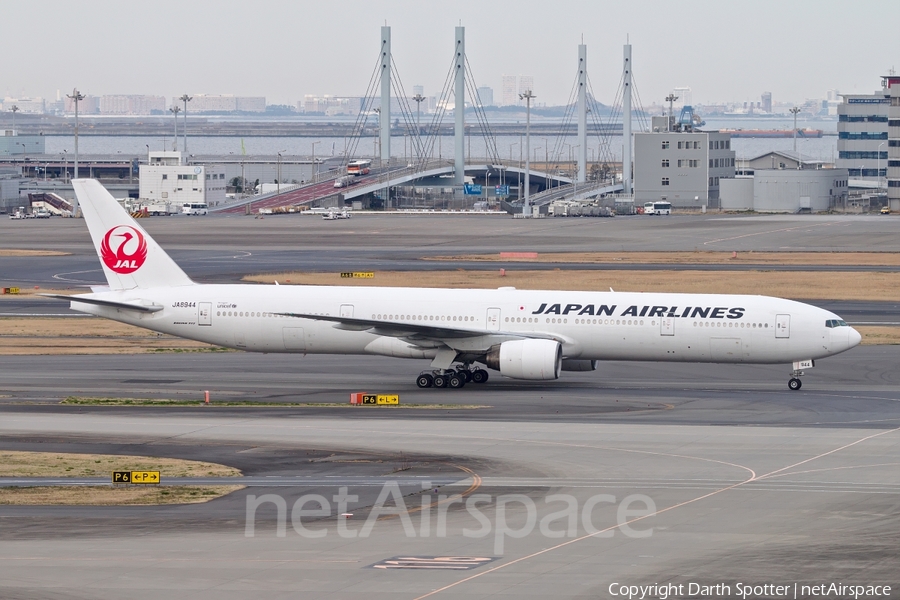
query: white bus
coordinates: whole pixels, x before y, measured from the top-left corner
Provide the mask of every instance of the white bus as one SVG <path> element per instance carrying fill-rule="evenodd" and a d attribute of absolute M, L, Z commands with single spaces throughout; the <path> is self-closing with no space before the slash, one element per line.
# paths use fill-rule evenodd
<path fill-rule="evenodd" d="M 662 201 L 658 201 L 656 202 L 651 202 L 645 203 L 643 210 L 645 215 L 671 215 L 672 206 L 670 202 Z"/>
<path fill-rule="evenodd" d="M 187 215 L 208 215 L 208 204 L 204 203 L 186 203 L 182 205 L 182 214 Z"/>

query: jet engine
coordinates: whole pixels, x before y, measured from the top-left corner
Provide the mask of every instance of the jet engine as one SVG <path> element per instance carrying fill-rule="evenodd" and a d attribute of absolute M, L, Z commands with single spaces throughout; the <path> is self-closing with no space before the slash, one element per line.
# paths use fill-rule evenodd
<path fill-rule="evenodd" d="M 488 367 L 499 371 L 503 375 L 514 379 L 537 380 L 553 380 L 558 378 L 562 367 L 562 351 L 560 343 L 554 340 L 528 339 L 504 342 L 491 348 L 486 356 L 485 362 Z"/>

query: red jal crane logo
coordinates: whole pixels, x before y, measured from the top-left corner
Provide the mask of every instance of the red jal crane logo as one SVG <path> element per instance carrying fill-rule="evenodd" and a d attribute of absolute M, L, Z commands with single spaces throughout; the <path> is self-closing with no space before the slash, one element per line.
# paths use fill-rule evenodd
<path fill-rule="evenodd" d="M 102 260 L 107 267 L 118 274 L 128 274 L 132 273 L 141 267 L 147 258 L 147 244 L 142 233 L 133 227 L 125 225 L 120 225 L 109 230 L 105 235 L 101 244 L 100 251 Z"/>

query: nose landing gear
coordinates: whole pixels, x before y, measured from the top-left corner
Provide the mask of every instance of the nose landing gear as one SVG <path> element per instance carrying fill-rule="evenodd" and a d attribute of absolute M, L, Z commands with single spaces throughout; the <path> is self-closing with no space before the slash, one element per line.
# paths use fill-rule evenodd
<path fill-rule="evenodd" d="M 801 361 L 795 361 L 793 364 L 793 369 L 788 384 L 789 390 L 796 391 L 801 389 L 802 385 L 800 378 L 804 373 L 803 369 L 813 368 L 816 363 L 812 360 L 805 360 Z"/>

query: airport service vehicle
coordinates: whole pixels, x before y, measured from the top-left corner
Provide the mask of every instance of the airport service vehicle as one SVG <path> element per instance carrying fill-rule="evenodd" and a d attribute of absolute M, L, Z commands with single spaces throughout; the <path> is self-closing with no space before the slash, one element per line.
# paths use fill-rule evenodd
<path fill-rule="evenodd" d="M 331 210 L 323 215 L 323 220 L 333 220 L 350 219 L 351 215 L 349 211 L 345 209 L 339 211 L 337 210 Z"/>
<path fill-rule="evenodd" d="M 672 205 L 668 202 L 663 202 L 649 202 L 644 204 L 643 211 L 645 215 L 671 215 Z"/>
<path fill-rule="evenodd" d="M 182 214 L 195 216 L 198 215 L 208 215 L 208 205 L 205 203 L 186 203 L 182 205 Z"/>
<path fill-rule="evenodd" d="M 431 368 L 417 377 L 419 387 L 456 388 L 488 381 L 487 366 L 514 380 L 556 380 L 563 371 L 595 371 L 599 360 L 620 360 L 711 363 L 792 364 L 789 388 L 800 389 L 803 370 L 814 367 L 814 361 L 843 352 L 859 344 L 862 336 L 833 313 L 810 305 L 772 297 L 743 295 L 546 291 L 501 288 L 496 290 L 218 284 L 195 284 L 133 218 L 127 214 L 97 180 L 79 179 L 72 182 L 109 286 L 74 296 L 49 296 L 70 301 L 72 309 L 176 336 L 247 351 L 310 354 L 366 354 L 431 360 Z"/>
<path fill-rule="evenodd" d="M 140 209 L 141 211 L 154 216 L 167 216 L 171 214 L 178 214 L 177 205 L 173 205 L 165 202 L 150 202 L 141 205 Z M 182 206 L 183 211 L 184 206 Z"/>
<path fill-rule="evenodd" d="M 880 214 L 891 214 L 891 211 L 889 207 L 887 206 L 883 207 L 882 207 L 880 211 Z"/>
<path fill-rule="evenodd" d="M 359 176 L 368 174 L 370 174 L 371 160 L 355 160 L 349 162 L 347 166 L 347 175 Z"/>
<path fill-rule="evenodd" d="M 19 207 L 9 215 L 9 218 L 15 220 L 25 219 L 26 217 L 25 207 Z"/>

